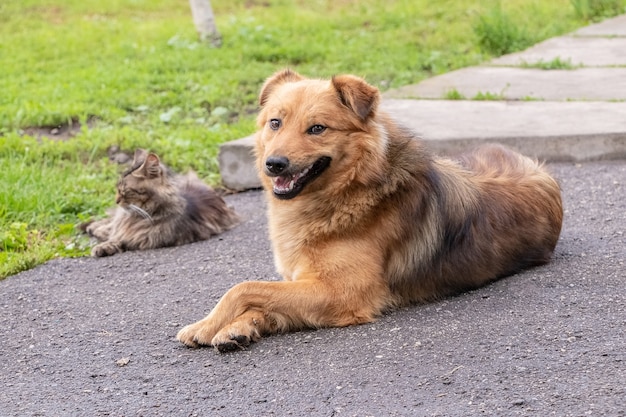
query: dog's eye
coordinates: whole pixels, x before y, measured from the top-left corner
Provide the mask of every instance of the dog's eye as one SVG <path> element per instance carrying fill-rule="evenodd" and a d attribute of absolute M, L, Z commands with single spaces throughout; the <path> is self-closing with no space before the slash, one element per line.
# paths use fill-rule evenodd
<path fill-rule="evenodd" d="M 317 135 L 319 135 L 320 134 L 326 130 L 326 127 L 321 125 L 312 125 L 307 131 L 308 134 Z"/>
<path fill-rule="evenodd" d="M 281 120 L 277 119 L 272 119 L 269 121 L 269 125 L 272 130 L 277 130 L 281 127 L 282 123 Z"/>

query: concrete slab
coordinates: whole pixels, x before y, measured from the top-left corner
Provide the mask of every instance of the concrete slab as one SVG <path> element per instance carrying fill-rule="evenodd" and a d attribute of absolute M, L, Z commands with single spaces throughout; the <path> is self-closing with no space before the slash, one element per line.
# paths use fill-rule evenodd
<path fill-rule="evenodd" d="M 621 36 L 626 37 L 626 15 L 622 15 L 614 18 L 608 19 L 600 23 L 591 25 L 580 29 L 573 33 L 575 36 Z"/>
<path fill-rule="evenodd" d="M 261 184 L 257 174 L 254 162 L 254 134 L 247 137 L 225 143 L 220 146 L 218 157 L 218 161 L 223 185 L 228 188 L 236 191 L 240 191 L 248 189 L 259 188 Z"/>
<path fill-rule="evenodd" d="M 499 57 L 491 61 L 491 65 L 511 65 L 516 66 L 525 63 L 531 64 L 541 61 L 548 62 L 558 58 L 562 60 L 570 59 L 573 65 L 594 66 L 626 66 L 626 38 L 617 37 L 613 38 L 564 36 L 550 39 L 536 45 L 524 51 Z"/>
<path fill-rule="evenodd" d="M 479 93 L 488 93 L 510 100 L 517 100 L 530 98 L 548 100 L 626 100 L 626 68 L 584 68 L 573 70 L 549 70 L 502 67 L 471 67 L 434 77 L 415 85 L 410 85 L 385 92 L 384 98 L 414 98 L 445 99 L 448 92 L 456 90 L 467 99 L 475 98 Z"/>
<path fill-rule="evenodd" d="M 619 158 L 626 157 L 626 103 L 586 102 L 555 102 L 459 101 L 427 100 L 383 100 L 382 108 L 404 125 L 420 134 L 432 149 L 443 154 L 454 154 L 474 147 L 481 143 L 494 142 L 505 144 L 527 155 L 551 161 L 580 161 Z"/>
<path fill-rule="evenodd" d="M 436 153 L 452 155 L 473 148 L 482 143 L 503 143 L 527 155 L 550 161 L 583 161 L 626 157 L 626 103 L 588 102 L 557 102 L 485 101 L 405 100 L 385 99 L 382 104 L 382 109 L 388 112 L 397 120 L 420 135 Z M 220 148 L 219 160 L 223 183 L 229 189 L 240 190 L 261 187 L 254 165 L 253 149 L 254 145 L 253 135 L 245 138 L 223 144 Z"/>

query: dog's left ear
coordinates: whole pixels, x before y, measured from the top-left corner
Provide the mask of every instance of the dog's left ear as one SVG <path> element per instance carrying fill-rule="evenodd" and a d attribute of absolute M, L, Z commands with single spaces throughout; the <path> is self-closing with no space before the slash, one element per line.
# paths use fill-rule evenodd
<path fill-rule="evenodd" d="M 378 105 L 380 98 L 379 90 L 369 84 L 364 80 L 358 77 L 350 75 L 341 75 L 332 77 L 332 83 L 339 95 L 340 99 L 343 104 L 351 109 L 364 121 L 373 114 Z"/>

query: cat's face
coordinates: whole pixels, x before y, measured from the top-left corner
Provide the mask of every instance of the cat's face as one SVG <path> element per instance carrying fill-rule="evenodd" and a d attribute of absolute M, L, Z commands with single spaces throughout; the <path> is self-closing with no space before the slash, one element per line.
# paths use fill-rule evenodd
<path fill-rule="evenodd" d="M 135 210 L 135 208 L 139 208 L 150 214 L 164 204 L 164 194 L 167 194 L 167 185 L 164 171 L 160 164 L 158 157 L 154 154 L 148 154 L 144 151 L 137 151 L 131 168 L 123 174 L 117 184 L 116 203 L 121 207 L 125 209 Z"/>
<path fill-rule="evenodd" d="M 116 203 L 125 208 L 130 205 L 135 205 L 144 208 L 152 197 L 154 193 L 153 194 L 154 185 L 150 179 L 141 178 L 129 173 L 118 180 L 116 196 Z"/>

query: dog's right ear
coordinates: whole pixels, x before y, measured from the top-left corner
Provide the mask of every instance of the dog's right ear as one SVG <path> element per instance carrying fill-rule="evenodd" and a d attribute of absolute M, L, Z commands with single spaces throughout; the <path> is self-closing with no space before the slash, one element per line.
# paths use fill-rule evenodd
<path fill-rule="evenodd" d="M 289 69 L 285 69 L 276 73 L 266 80 L 261 90 L 259 97 L 259 103 L 261 107 L 265 105 L 270 95 L 275 89 L 278 86 L 288 82 L 295 82 L 305 79 L 301 75 Z"/>

